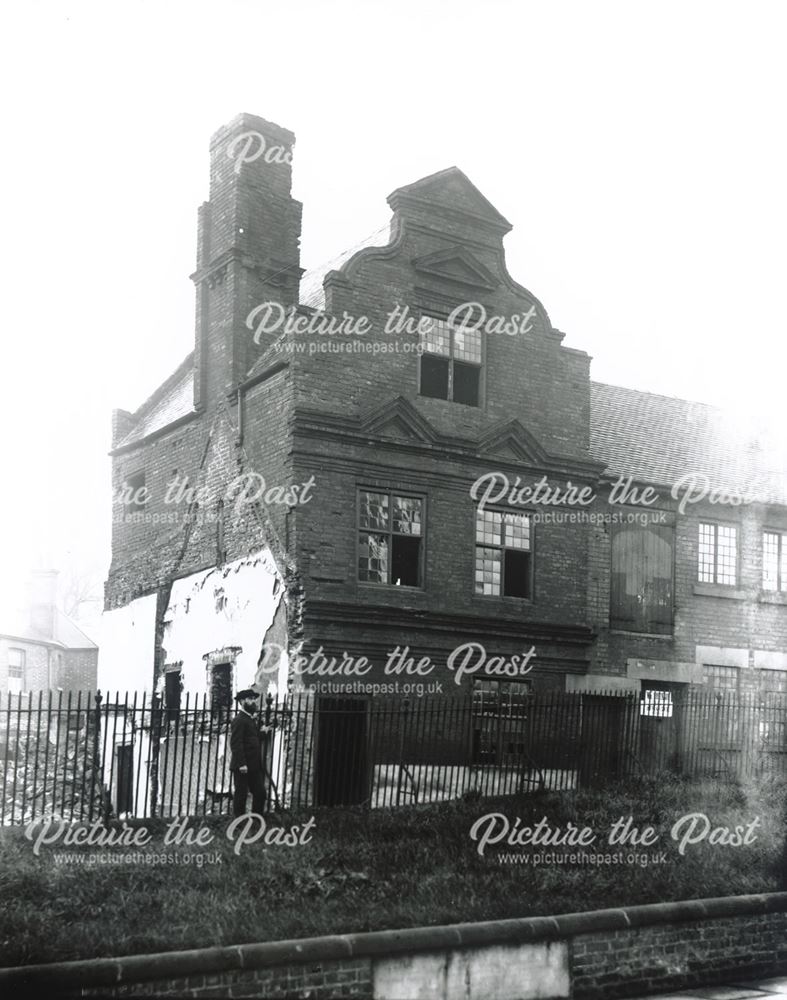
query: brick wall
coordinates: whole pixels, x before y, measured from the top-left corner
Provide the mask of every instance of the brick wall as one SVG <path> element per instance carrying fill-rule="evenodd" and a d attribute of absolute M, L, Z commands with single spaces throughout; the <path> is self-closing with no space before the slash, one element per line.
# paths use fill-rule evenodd
<path fill-rule="evenodd" d="M 590 357 L 564 346 L 540 301 L 506 272 L 503 238 L 511 227 L 459 171 L 452 169 L 393 192 L 390 242 L 357 252 L 339 273 L 330 271 L 324 284 L 327 314 L 368 318 L 372 329 L 363 335 L 264 335 L 256 346 L 246 321 L 252 308 L 271 299 L 289 307 L 297 298 L 301 205 L 291 197 L 291 166 L 259 158 L 240 166 L 226 153 L 234 140 L 253 131 L 291 152 L 295 137 L 284 128 L 243 114 L 218 131 L 211 141 L 210 200 L 200 209 L 194 378 L 196 413 L 113 456 L 113 489 L 143 470 L 151 497 L 139 524 L 115 523 L 105 606 L 117 608 L 144 594 L 158 593 L 164 607 L 171 581 L 218 563 L 217 506 L 224 499 L 226 560 L 271 546 L 288 589 L 289 635 L 317 647 L 369 657 L 377 683 L 387 653 L 405 642 L 416 658 L 427 655 L 441 662 L 462 641 L 484 642 L 490 655 L 513 656 L 535 646 L 537 653 L 530 679 L 536 687 L 564 686 L 588 671 L 611 681 L 626 677 L 629 659 L 694 664 L 703 645 L 743 650 L 749 672 L 742 675 L 742 691 L 751 689 L 758 654 L 787 652 L 787 617 L 781 600 L 760 594 L 762 508 L 693 507 L 678 518 L 675 536 L 675 617 L 673 634 L 658 637 L 615 632 L 610 627 L 610 527 L 586 523 L 537 525 L 534 530 L 534 592 L 531 601 L 474 595 L 474 507 L 469 486 L 484 472 L 499 471 L 530 484 L 545 475 L 552 486 L 589 485 L 601 493 L 602 464 L 590 460 Z M 419 395 L 416 334 L 383 332 L 394 306 L 445 314 L 460 303 L 481 302 L 491 318 L 533 314 L 526 332 L 487 335 L 482 376 L 482 405 L 475 407 Z M 357 577 L 357 487 L 410 490 L 426 497 L 424 587 L 416 588 L 359 584 Z M 696 591 L 697 520 L 708 515 L 740 524 L 741 587 Z M 311 502 L 291 508 L 275 503 L 237 510 L 226 486 L 246 471 L 263 475 L 267 486 L 300 485 L 314 477 Z M 175 475 L 205 492 L 198 508 L 162 503 Z M 308 351 L 355 342 L 401 348 L 382 353 Z M 771 507 L 766 525 L 786 527 L 787 511 Z M 117 433 L 128 433 L 137 418 L 117 412 Z"/>
<path fill-rule="evenodd" d="M 269 998 L 273 1000 L 306 996 L 312 1000 L 330 1000 L 334 998 L 355 997 L 370 998 L 372 988 L 371 972 L 372 963 L 370 958 L 315 962 L 304 964 L 297 963 L 275 967 L 183 976 L 176 979 L 164 979 L 117 988 L 110 995 L 139 997 L 174 996 L 185 998 Z M 106 988 L 96 990 L 84 989 L 79 996 L 107 996 Z"/>
<path fill-rule="evenodd" d="M 781 912 L 689 922 L 660 924 L 629 929 L 578 935 L 572 940 L 571 955 L 575 1000 L 603 1000 L 608 997 L 624 997 L 657 990 L 663 991 L 737 979 L 747 979 L 772 974 L 787 967 L 787 913 Z"/>
<path fill-rule="evenodd" d="M 61 687 L 65 691 L 75 692 L 82 691 L 95 691 L 97 684 L 98 650 L 94 649 L 86 650 L 69 650 L 63 653 L 63 659 L 56 686 Z"/>
<path fill-rule="evenodd" d="M 784 611 L 785 597 L 762 591 L 762 534 L 764 529 L 787 530 L 787 511 L 755 505 L 740 507 L 700 504 L 688 508 L 684 514 L 679 513 L 667 490 L 662 490 L 654 510 L 665 509 L 675 514 L 674 573 L 674 624 L 672 635 L 646 636 L 612 631 L 610 627 L 610 526 L 598 525 L 590 529 L 588 596 L 590 623 L 598 635 L 592 654 L 592 672 L 625 676 L 628 659 L 635 658 L 690 663 L 703 659 L 707 662 L 725 662 L 703 657 L 697 647 L 720 647 L 742 651 L 739 688 L 743 693 L 757 690 L 758 678 L 755 672 L 755 650 L 779 653 L 787 650 L 787 615 Z M 739 583 L 734 587 L 698 584 L 699 525 L 701 521 L 719 521 L 737 526 L 739 538 Z M 609 510 L 606 504 L 598 503 L 596 511 Z"/>
<path fill-rule="evenodd" d="M 49 662 L 52 655 L 50 648 L 45 645 L 11 637 L 0 637 L 0 693 L 5 694 L 8 690 L 9 649 L 20 649 L 24 651 L 25 657 L 24 677 L 22 687 L 23 691 L 46 691 L 50 688 L 49 675 Z"/>
<path fill-rule="evenodd" d="M 13 996 L 75 995 L 221 997 L 335 998 L 358 996 L 403 1000 L 416 996 L 433 996 L 439 1000 L 488 1000 L 535 1000 L 540 997 L 600 1000 L 787 972 L 787 892 L 763 895 L 691 900 L 571 914 L 396 930 L 145 955 L 0 969 L 0 990 Z"/>

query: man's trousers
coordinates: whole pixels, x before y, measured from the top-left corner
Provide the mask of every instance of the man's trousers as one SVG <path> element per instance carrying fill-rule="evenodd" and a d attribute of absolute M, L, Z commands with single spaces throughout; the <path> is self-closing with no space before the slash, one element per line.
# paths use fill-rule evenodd
<path fill-rule="evenodd" d="M 246 812 L 247 796 L 250 791 L 252 795 L 252 811 L 261 815 L 264 811 L 266 795 L 264 779 L 262 769 L 249 769 L 245 774 L 235 768 L 232 772 L 234 780 L 233 808 L 235 817 L 242 815 Z"/>

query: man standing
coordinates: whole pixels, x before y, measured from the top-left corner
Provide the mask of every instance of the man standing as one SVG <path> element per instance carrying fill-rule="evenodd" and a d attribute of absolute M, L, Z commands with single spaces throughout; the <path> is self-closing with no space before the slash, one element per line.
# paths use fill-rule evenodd
<path fill-rule="evenodd" d="M 261 815 L 264 810 L 266 796 L 261 753 L 261 744 L 257 722 L 255 717 L 259 695 L 252 689 L 244 689 L 235 696 L 240 709 L 231 725 L 230 744 L 231 756 L 230 766 L 234 781 L 233 809 L 236 817 L 246 813 L 247 794 L 251 791 L 253 812 Z M 269 727 L 263 726 L 261 731 L 266 733 L 270 731 Z"/>

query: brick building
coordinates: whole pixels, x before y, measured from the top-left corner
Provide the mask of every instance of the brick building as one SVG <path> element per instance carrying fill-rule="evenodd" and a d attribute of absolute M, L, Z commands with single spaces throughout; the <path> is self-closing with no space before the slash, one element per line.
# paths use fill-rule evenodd
<path fill-rule="evenodd" d="M 32 576 L 24 604 L 18 610 L 5 608 L 0 619 L 0 693 L 18 694 L 61 690 L 66 693 L 96 689 L 99 647 L 57 606 L 57 571 L 36 571 Z"/>
<path fill-rule="evenodd" d="M 102 642 L 101 684 L 120 689 L 204 690 L 220 702 L 250 683 L 280 691 L 295 683 L 349 697 L 353 683 L 438 682 L 446 695 L 516 684 L 525 689 L 660 691 L 662 699 L 684 684 L 787 691 L 787 524 L 782 461 L 761 436 L 745 434 L 712 407 L 591 382 L 589 355 L 566 346 L 538 299 L 507 273 L 502 242 L 511 225 L 458 168 L 450 168 L 392 192 L 390 231 L 334 261 L 331 268 L 303 274 L 299 256 L 301 205 L 291 197 L 292 133 L 254 116 L 241 115 L 215 133 L 211 143 L 210 198 L 199 211 L 195 349 L 136 412 L 113 412 L 113 558 L 106 586 L 106 648 Z"/>

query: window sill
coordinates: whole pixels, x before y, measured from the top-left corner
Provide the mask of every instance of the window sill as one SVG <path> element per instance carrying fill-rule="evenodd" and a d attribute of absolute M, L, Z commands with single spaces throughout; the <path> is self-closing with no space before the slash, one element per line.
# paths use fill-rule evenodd
<path fill-rule="evenodd" d="M 534 605 L 535 601 L 532 597 L 528 598 L 523 598 L 506 595 L 486 595 L 474 593 L 472 598 L 483 601 L 496 601 L 517 606 L 526 605 Z"/>
<path fill-rule="evenodd" d="M 718 597 L 726 599 L 742 601 L 746 600 L 747 593 L 733 586 L 705 583 L 695 583 L 693 586 L 693 595 L 702 596 Z"/>
<path fill-rule="evenodd" d="M 761 591 L 758 597 L 759 603 L 779 605 L 787 605 L 787 593 L 774 591 Z"/>
<path fill-rule="evenodd" d="M 366 589 L 389 592 L 402 592 L 408 594 L 426 594 L 426 588 L 421 586 L 400 585 L 388 583 L 379 583 L 368 581 L 356 581 L 357 586 L 362 589 Z"/>
<path fill-rule="evenodd" d="M 643 638 L 672 641 L 675 635 L 671 632 L 667 633 L 663 632 L 649 632 L 647 633 L 627 630 L 625 629 L 610 627 L 609 633 L 613 635 L 622 635 L 639 638 Z"/>

